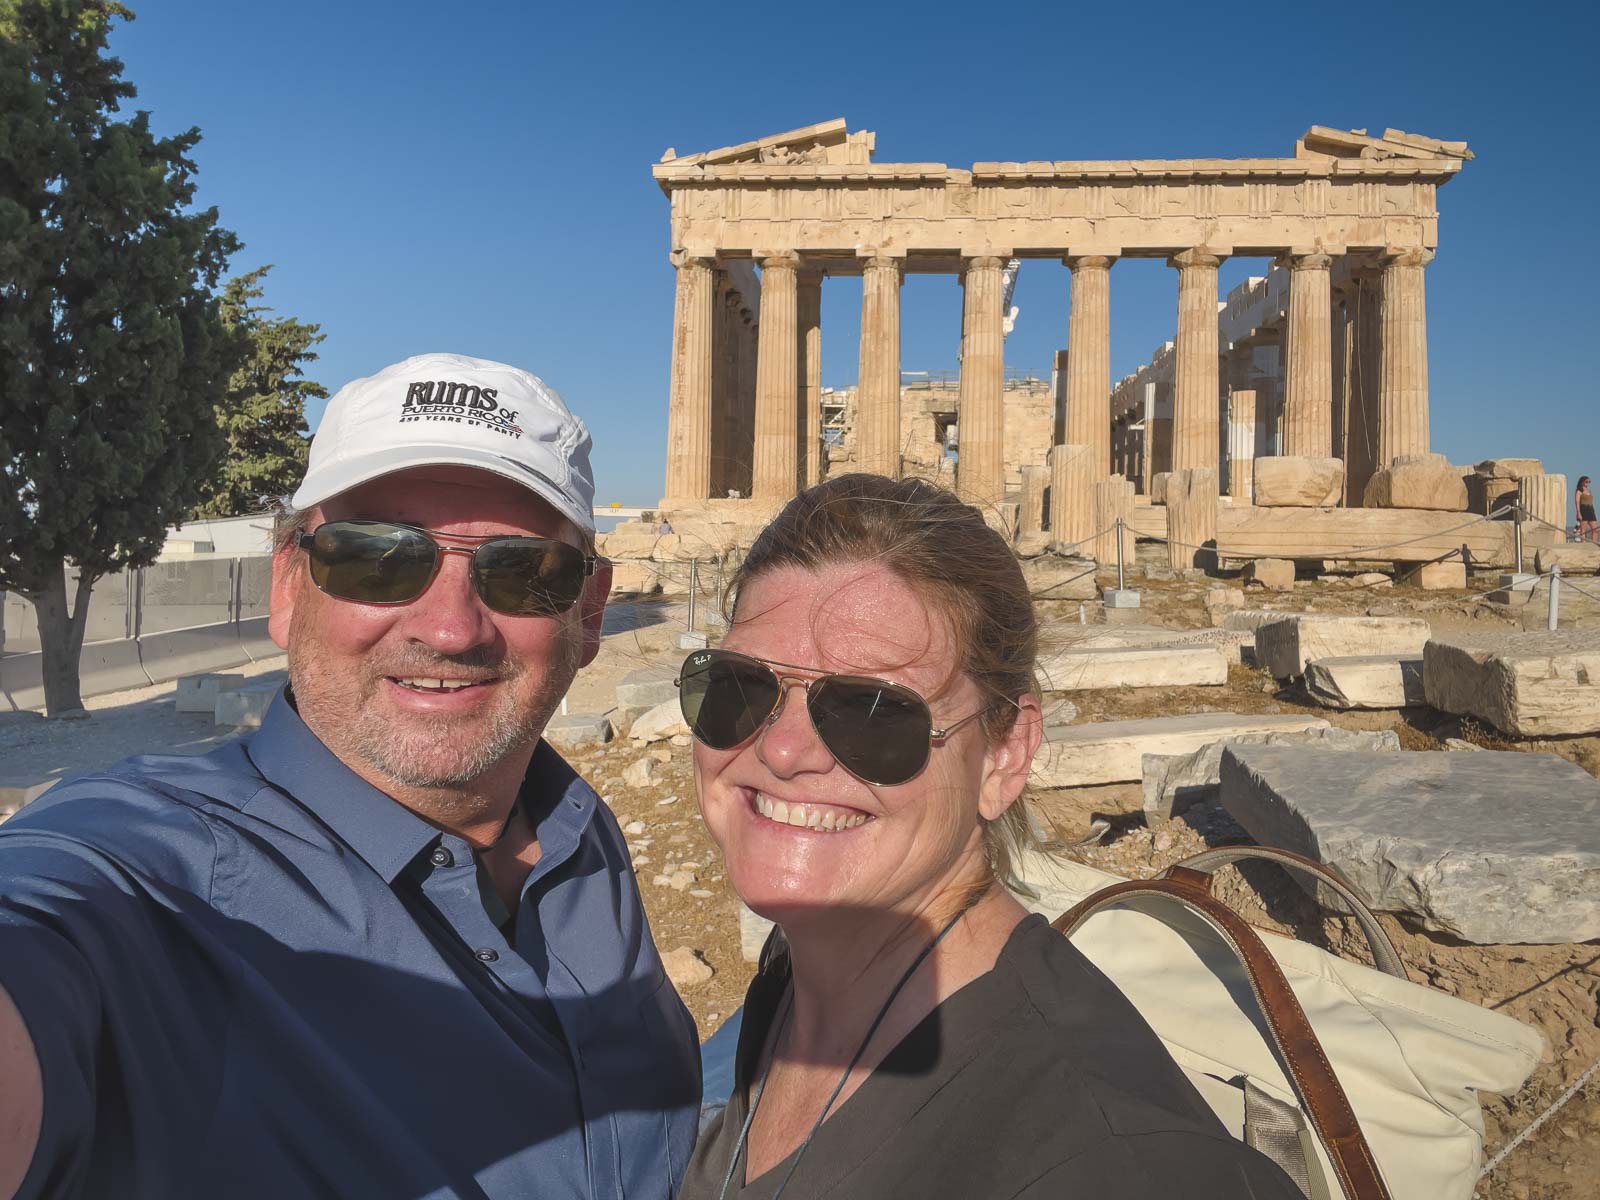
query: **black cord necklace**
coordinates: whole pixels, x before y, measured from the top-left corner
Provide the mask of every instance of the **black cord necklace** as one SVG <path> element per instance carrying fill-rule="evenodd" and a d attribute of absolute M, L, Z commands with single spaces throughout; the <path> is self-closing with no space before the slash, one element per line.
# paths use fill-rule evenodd
<path fill-rule="evenodd" d="M 819 1115 L 794 1155 L 789 1167 L 770 1199 L 778 1200 L 797 1169 L 802 1158 L 862 1057 L 893 1003 L 910 979 L 932 952 L 973 906 L 970 902 L 954 915 L 908 967 L 887 997 Z M 774 1050 L 751 1097 L 750 1108 L 736 1141 L 729 1167 L 717 1200 L 725 1200 L 733 1177 L 743 1157 L 750 1130 L 776 1056 L 776 1050 L 793 1009 L 793 985 L 791 981 L 783 1014 L 773 1042 Z"/>

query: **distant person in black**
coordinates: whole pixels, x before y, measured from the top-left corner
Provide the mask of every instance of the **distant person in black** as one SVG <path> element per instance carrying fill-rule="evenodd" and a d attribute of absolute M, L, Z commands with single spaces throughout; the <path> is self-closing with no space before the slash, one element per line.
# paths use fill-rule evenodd
<path fill-rule="evenodd" d="M 973 508 L 931 484 L 852 474 L 801 492 L 760 536 L 733 579 L 734 619 L 721 647 L 691 653 L 680 676 L 682 705 L 697 742 L 694 757 L 701 810 L 743 901 L 778 924 L 747 997 L 733 1093 L 724 1112 L 700 1137 L 679 1200 L 927 1200 L 1200 1198 L 1207 1200 L 1299 1200 L 1300 1190 L 1273 1164 L 1227 1134 L 1135 1009 L 1076 948 L 1006 892 L 1010 852 L 1029 838 L 1021 797 L 1042 732 L 1034 671 L 1038 630 L 1027 586 L 1010 549 Z"/>
<path fill-rule="evenodd" d="M 1600 524 L 1597 524 L 1593 493 L 1590 489 L 1590 477 L 1584 476 L 1579 478 L 1576 489 L 1575 500 L 1578 516 L 1577 537 L 1579 541 L 1600 541 Z"/>

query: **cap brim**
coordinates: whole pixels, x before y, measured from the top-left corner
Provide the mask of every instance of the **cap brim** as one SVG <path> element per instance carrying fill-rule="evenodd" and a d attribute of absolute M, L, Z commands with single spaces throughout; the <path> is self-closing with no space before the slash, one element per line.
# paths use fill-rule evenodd
<path fill-rule="evenodd" d="M 594 534 L 593 510 L 584 510 L 553 480 L 527 465 L 511 458 L 468 447 L 408 445 L 355 456 L 304 480 L 290 500 L 291 507 L 298 510 L 310 508 L 351 489 L 387 475 L 415 468 L 431 466 L 457 466 L 487 471 L 524 487 L 549 503 L 586 533 Z"/>

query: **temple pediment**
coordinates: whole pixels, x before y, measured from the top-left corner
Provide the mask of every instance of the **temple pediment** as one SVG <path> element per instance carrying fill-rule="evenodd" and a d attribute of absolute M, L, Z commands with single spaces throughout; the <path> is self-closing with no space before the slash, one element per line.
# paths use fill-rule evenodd
<path fill-rule="evenodd" d="M 867 131 L 848 133 L 845 118 L 832 120 L 765 137 L 738 145 L 679 157 L 671 147 L 662 155 L 661 164 L 677 167 L 698 166 L 722 166 L 746 164 L 791 165 L 865 165 L 870 163 L 876 135 Z"/>
<path fill-rule="evenodd" d="M 1312 126 L 1296 144 L 1296 157 L 1312 155 L 1340 158 L 1375 159 L 1409 158 L 1414 159 L 1453 159 L 1459 161 L 1471 161 L 1474 157 L 1464 141 L 1445 141 L 1394 129 L 1385 129 L 1381 137 L 1368 136 L 1365 129 L 1345 131 L 1322 126 Z"/>

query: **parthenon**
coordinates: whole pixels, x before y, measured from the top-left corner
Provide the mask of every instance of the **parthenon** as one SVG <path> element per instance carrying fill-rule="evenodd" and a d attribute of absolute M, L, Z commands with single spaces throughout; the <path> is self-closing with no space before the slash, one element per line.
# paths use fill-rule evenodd
<path fill-rule="evenodd" d="M 1003 271 L 1011 260 L 1059 260 L 1071 272 L 1066 347 L 1057 356 L 1056 422 L 1048 460 L 1057 541 L 1088 536 L 1094 485 L 1120 475 L 1148 498 L 1172 472 L 1214 471 L 1210 487 L 1248 504 L 1256 458 L 1340 459 L 1345 467 L 1335 503 L 1357 507 L 1375 470 L 1429 451 L 1428 377 L 1424 275 L 1438 242 L 1437 192 L 1472 156 L 1465 145 L 1389 129 L 1380 136 L 1313 125 L 1285 158 L 980 162 L 970 167 L 873 161 L 874 133 L 848 131 L 842 118 L 729 148 L 681 156 L 669 149 L 652 173 L 671 202 L 671 255 L 677 270 L 664 509 L 734 495 L 777 503 L 823 475 L 820 292 L 824 277 L 861 275 L 863 292 L 853 467 L 901 472 L 900 283 L 910 273 L 953 274 L 963 284 L 956 488 L 987 512 L 1005 503 Z M 1112 387 L 1109 347 L 1112 282 L 1119 259 L 1162 258 L 1175 270 L 1175 336 L 1149 363 Z M 1218 303 L 1218 265 L 1229 256 L 1270 257 L 1275 266 Z"/>

